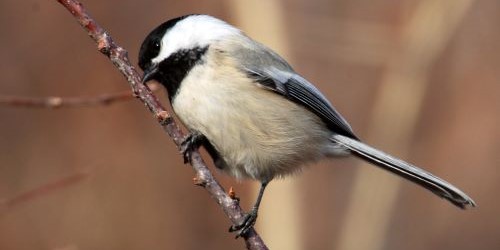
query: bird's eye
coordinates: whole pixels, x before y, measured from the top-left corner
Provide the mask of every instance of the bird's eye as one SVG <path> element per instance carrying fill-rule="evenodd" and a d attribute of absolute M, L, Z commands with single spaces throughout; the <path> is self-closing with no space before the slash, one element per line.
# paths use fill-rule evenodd
<path fill-rule="evenodd" d="M 152 40 L 149 44 L 149 50 L 148 54 L 150 54 L 152 58 L 153 57 L 157 56 L 159 54 L 161 47 L 161 45 L 160 40 Z"/>
<path fill-rule="evenodd" d="M 155 49 L 160 49 L 160 42 L 159 41 L 155 41 L 153 45 Z"/>

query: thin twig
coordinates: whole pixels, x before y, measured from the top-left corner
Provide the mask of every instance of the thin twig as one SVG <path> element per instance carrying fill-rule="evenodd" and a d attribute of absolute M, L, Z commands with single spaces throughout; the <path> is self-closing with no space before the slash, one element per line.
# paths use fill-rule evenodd
<path fill-rule="evenodd" d="M 135 69 L 130 63 L 126 50 L 116 44 L 111 37 L 88 13 L 83 7 L 81 3 L 75 0 L 56 0 L 61 4 L 74 16 L 83 28 L 87 31 L 89 35 L 97 44 L 98 50 L 109 58 L 112 62 L 126 78 L 136 96 L 138 97 L 155 116 L 162 127 L 172 138 L 178 147 L 184 136 L 172 117 L 164 108 L 146 85 L 141 84 L 141 78 Z M 197 184 L 204 187 L 208 191 L 210 195 L 219 205 L 232 223 L 240 223 L 243 217 L 243 212 L 237 201 L 231 198 L 213 176 L 205 164 L 198 152 L 191 153 L 191 164 L 196 173 Z M 263 249 L 268 249 L 261 238 L 253 228 L 250 232 L 243 237 L 247 248 L 252 250 Z"/>
<path fill-rule="evenodd" d="M 0 105 L 17 107 L 38 108 L 51 108 L 49 109 L 72 107 L 103 106 L 110 105 L 117 102 L 130 100 L 135 97 L 131 90 L 108 94 L 103 94 L 91 97 L 60 97 L 56 96 L 40 98 L 32 97 L 8 96 L 0 96 Z M 149 86 L 152 91 L 156 91 L 160 88 L 158 84 L 153 84 Z"/>
<path fill-rule="evenodd" d="M 88 171 L 79 171 L 75 173 L 57 180 L 51 181 L 42 185 L 27 191 L 21 193 L 13 197 L 6 199 L 0 199 L 0 212 L 9 209 L 26 202 L 53 192 L 77 183 L 85 179 L 88 175 Z"/>

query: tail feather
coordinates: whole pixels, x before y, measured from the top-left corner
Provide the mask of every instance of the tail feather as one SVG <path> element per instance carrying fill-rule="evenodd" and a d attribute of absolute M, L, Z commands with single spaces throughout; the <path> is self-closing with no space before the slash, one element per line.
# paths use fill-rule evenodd
<path fill-rule="evenodd" d="M 472 199 L 459 189 L 447 182 L 435 176 L 428 172 L 406 162 L 391 156 L 383 152 L 369 146 L 357 140 L 338 134 L 332 136 L 331 140 L 342 145 L 349 149 L 354 155 L 388 171 L 392 172 L 417 184 L 429 190 L 440 197 L 449 201 L 460 208 L 464 209 L 468 206 L 476 207 L 476 204 Z"/>

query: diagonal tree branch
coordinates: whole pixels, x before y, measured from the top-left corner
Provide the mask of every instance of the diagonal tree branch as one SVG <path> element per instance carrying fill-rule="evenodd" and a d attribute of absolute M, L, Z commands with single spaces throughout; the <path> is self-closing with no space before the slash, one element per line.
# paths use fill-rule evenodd
<path fill-rule="evenodd" d="M 87 31 L 89 36 L 97 43 L 98 50 L 109 58 L 112 62 L 126 78 L 135 95 L 139 98 L 154 115 L 162 127 L 172 138 L 178 147 L 184 136 L 172 117 L 165 109 L 147 86 L 141 83 L 141 78 L 135 69 L 130 63 L 126 50 L 116 44 L 111 37 L 88 13 L 84 8 L 81 3 L 76 0 L 56 0 L 61 4 L 74 16 L 82 27 Z M 243 212 L 236 199 L 232 199 L 219 184 L 206 166 L 198 152 L 193 152 L 191 162 L 191 164 L 196 173 L 195 184 L 202 186 L 219 205 L 232 223 L 236 223 L 240 222 L 243 216 Z M 252 250 L 263 249 L 268 249 L 263 241 L 254 229 L 251 229 L 249 233 L 243 237 L 247 248 Z"/>

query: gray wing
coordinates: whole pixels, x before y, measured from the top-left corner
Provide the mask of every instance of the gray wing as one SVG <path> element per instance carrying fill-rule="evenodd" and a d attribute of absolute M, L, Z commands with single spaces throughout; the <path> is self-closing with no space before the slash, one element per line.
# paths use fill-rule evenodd
<path fill-rule="evenodd" d="M 232 54 L 238 61 L 238 65 L 242 66 L 241 70 L 250 77 L 255 79 L 256 83 L 269 90 L 281 95 L 289 100 L 305 107 L 320 117 L 333 132 L 350 137 L 350 138 L 357 139 L 349 124 L 335 109 L 317 88 L 305 79 L 294 72 L 292 68 L 281 57 L 264 46 L 258 43 L 252 48 L 247 44 Z"/>

